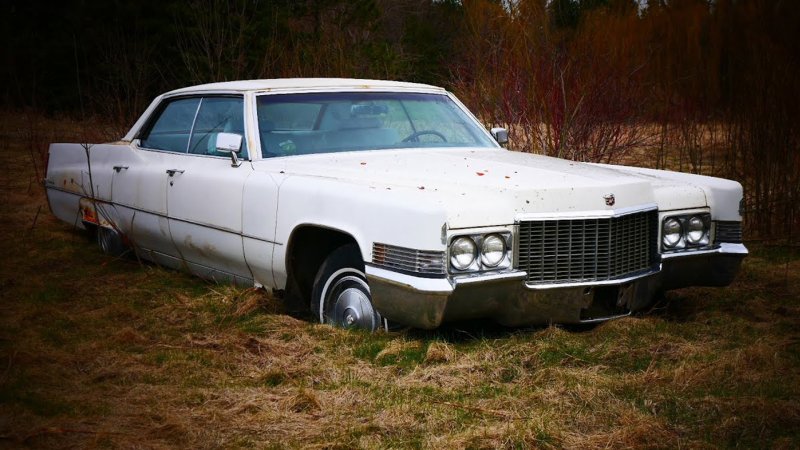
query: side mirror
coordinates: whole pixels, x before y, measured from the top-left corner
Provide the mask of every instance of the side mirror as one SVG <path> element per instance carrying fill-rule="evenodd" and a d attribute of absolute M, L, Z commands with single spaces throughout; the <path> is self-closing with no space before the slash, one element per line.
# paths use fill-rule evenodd
<path fill-rule="evenodd" d="M 240 166 L 242 162 L 238 158 L 237 154 L 241 150 L 242 140 L 242 135 L 233 133 L 220 132 L 222 133 L 216 133 L 214 146 L 217 152 L 224 153 L 230 153 L 232 161 L 232 166 L 236 167 Z"/>
<path fill-rule="evenodd" d="M 491 133 L 494 138 L 502 147 L 506 147 L 508 143 L 508 131 L 504 128 L 492 128 Z"/>

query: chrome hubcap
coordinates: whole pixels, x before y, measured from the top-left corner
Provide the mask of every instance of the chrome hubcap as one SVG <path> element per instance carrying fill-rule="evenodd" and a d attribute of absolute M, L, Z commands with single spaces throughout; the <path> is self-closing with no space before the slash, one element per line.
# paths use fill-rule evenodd
<path fill-rule="evenodd" d="M 111 248 L 111 243 L 110 241 L 112 238 L 111 232 L 104 228 L 100 228 L 98 231 L 99 240 L 99 244 L 101 249 L 104 253 L 109 253 Z"/>
<path fill-rule="evenodd" d="M 331 301 L 326 315 L 332 324 L 345 328 L 361 328 L 369 330 L 373 330 L 378 327 L 377 318 L 368 295 L 364 290 L 362 280 L 352 276 L 346 276 L 336 282 L 331 291 Z"/>

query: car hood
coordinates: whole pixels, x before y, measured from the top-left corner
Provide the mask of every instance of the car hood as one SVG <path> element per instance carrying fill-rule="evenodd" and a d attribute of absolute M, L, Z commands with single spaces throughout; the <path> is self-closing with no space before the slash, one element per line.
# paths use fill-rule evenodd
<path fill-rule="evenodd" d="M 659 203 L 660 210 L 707 206 L 703 188 L 683 181 L 679 182 L 627 171 L 622 166 L 608 167 L 500 149 L 416 149 L 368 151 L 296 156 L 262 161 L 254 163 L 256 170 L 279 171 L 282 177 L 319 177 L 363 185 L 388 199 L 402 195 L 404 202 L 425 202 L 445 210 L 449 228 L 459 228 L 508 224 L 525 215 L 542 214 L 596 213 L 605 211 L 630 209 Z"/>

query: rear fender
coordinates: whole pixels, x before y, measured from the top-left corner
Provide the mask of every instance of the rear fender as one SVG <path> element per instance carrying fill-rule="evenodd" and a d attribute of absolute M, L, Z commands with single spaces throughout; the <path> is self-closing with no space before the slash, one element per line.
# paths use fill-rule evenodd
<path fill-rule="evenodd" d="M 119 231 L 117 225 L 118 221 L 118 217 L 116 209 L 112 204 L 105 202 L 94 200 L 88 197 L 84 197 L 79 200 L 79 214 L 84 225 L 92 225 L 112 229 Z"/>
<path fill-rule="evenodd" d="M 69 144 L 58 143 L 49 145 L 48 160 L 45 184 L 48 202 L 52 213 L 61 220 L 79 228 L 85 228 L 81 218 L 80 199 L 84 197 L 92 197 L 92 187 L 88 161 L 88 147 L 80 144 Z"/>

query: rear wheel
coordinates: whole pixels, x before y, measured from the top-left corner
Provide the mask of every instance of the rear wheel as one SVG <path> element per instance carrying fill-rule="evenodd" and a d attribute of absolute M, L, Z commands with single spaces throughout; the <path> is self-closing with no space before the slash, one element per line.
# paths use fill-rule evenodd
<path fill-rule="evenodd" d="M 108 255 L 115 256 L 120 256 L 126 251 L 126 247 L 122 238 L 121 234 L 114 229 L 100 226 L 98 226 L 96 230 L 96 240 L 99 247 L 102 252 Z"/>
<path fill-rule="evenodd" d="M 348 244 L 333 251 L 325 260 L 318 271 L 314 282 L 311 303 L 311 311 L 321 322 L 344 328 L 355 328 L 374 331 L 384 326 L 381 315 L 373 308 L 371 294 L 363 270 L 363 263 L 357 246 L 353 244 Z"/>

